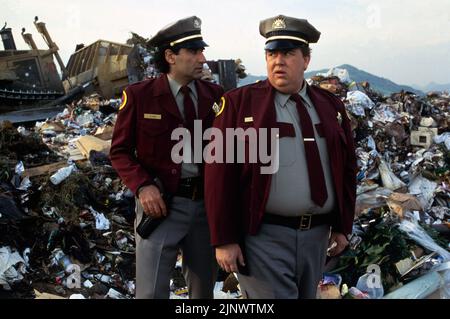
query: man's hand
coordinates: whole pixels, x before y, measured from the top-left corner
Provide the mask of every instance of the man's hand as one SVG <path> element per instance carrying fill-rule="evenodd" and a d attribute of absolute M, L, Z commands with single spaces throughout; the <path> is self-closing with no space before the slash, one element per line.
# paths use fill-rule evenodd
<path fill-rule="evenodd" d="M 332 232 L 329 241 L 329 249 L 328 254 L 331 256 L 335 256 L 340 254 L 348 245 L 349 244 L 347 239 L 345 235 L 341 233 L 336 232 Z"/>
<path fill-rule="evenodd" d="M 216 247 L 216 258 L 219 265 L 224 271 L 229 272 L 238 272 L 237 260 L 241 266 L 245 266 L 245 262 L 243 257 L 242 252 L 238 244 L 227 244 L 229 245 L 224 245 Z"/>
<path fill-rule="evenodd" d="M 167 209 L 160 192 L 158 188 L 152 185 L 142 187 L 139 193 L 139 200 L 144 210 L 145 214 L 150 216 L 153 218 L 160 218 L 167 215 Z"/>

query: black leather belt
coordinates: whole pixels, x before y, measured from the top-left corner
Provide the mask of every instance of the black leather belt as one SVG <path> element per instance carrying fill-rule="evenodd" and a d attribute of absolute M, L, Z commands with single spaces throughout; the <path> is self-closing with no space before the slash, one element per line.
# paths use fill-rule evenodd
<path fill-rule="evenodd" d="M 317 226 L 326 224 L 331 225 L 333 220 L 333 213 L 325 214 L 313 214 L 315 215 L 307 214 L 299 216 L 290 217 L 265 213 L 262 221 L 263 223 L 272 224 L 283 226 L 298 230 L 308 230 L 312 228 Z"/>
<path fill-rule="evenodd" d="M 201 177 L 194 177 L 192 178 L 186 178 L 180 179 L 178 189 L 175 195 L 181 197 L 188 198 L 194 201 L 203 199 L 204 197 L 204 191 L 203 178 Z"/>

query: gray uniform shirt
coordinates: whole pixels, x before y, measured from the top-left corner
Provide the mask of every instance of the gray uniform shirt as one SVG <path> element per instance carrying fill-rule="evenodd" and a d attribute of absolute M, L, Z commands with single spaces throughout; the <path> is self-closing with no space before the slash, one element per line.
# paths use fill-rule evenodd
<path fill-rule="evenodd" d="M 276 118 L 277 122 L 291 123 L 294 127 L 296 137 L 285 137 L 279 138 L 279 170 L 272 177 L 270 192 L 266 208 L 266 212 L 279 215 L 288 216 L 296 216 L 306 214 L 325 214 L 331 212 L 335 204 L 335 195 L 325 138 L 319 136 L 315 125 L 321 121 L 306 91 L 307 86 L 306 81 L 299 94 L 303 98 L 305 106 L 311 118 L 314 127 L 314 131 L 324 173 L 328 196 L 327 200 L 323 207 L 317 206 L 311 199 L 311 195 L 309 183 L 308 171 L 299 116 L 295 102 L 291 100 L 289 95 L 276 92 L 275 99 Z"/>
<path fill-rule="evenodd" d="M 190 143 L 185 143 L 184 146 L 183 154 L 191 154 L 191 162 L 183 160 L 181 171 L 181 178 L 186 178 L 199 176 L 199 169 L 197 164 L 192 163 L 193 159 L 193 151 Z M 172 93 L 176 101 L 179 110 L 184 120 L 185 119 L 184 106 L 184 94 L 179 90 L 183 86 L 169 76 L 168 77 L 169 85 Z M 194 81 L 192 81 L 187 85 L 190 89 L 190 96 L 193 101 L 195 110 L 198 117 L 198 97 L 197 92 Z M 195 138 L 192 135 L 191 138 Z"/>

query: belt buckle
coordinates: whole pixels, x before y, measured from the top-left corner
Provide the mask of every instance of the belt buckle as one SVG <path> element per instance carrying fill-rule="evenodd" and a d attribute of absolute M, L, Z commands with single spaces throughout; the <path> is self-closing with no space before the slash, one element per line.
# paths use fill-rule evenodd
<path fill-rule="evenodd" d="M 312 214 L 304 214 L 306 215 L 301 215 L 300 224 L 299 229 L 302 230 L 309 230 L 311 227 Z"/>

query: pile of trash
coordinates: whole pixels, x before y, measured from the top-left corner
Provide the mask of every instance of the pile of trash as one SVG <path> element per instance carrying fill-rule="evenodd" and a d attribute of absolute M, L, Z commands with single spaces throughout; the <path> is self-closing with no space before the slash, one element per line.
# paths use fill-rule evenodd
<path fill-rule="evenodd" d="M 1 160 L 0 177 L 0 281 L 3 296 L 32 298 L 44 293 L 67 298 L 74 293 L 83 294 L 86 298 L 103 296 L 128 298 L 134 294 L 134 250 L 132 194 L 128 194 L 110 165 L 107 154 L 108 130 L 112 128 L 115 115 L 108 115 L 100 111 L 119 105 L 119 101 L 102 102 L 99 98 L 93 96 L 79 101 L 71 111 L 67 109 L 52 120 L 40 123 L 31 128 L 20 127 L 16 129 L 5 121 L 0 128 L 1 143 L 0 156 Z M 100 129 L 104 133 L 93 136 Z"/>
<path fill-rule="evenodd" d="M 344 103 L 354 131 L 358 164 L 356 214 L 349 250 L 340 257 L 331 261 L 326 267 L 332 273 L 325 274 L 318 293 L 323 297 L 380 298 L 415 280 L 449 259 L 450 221 L 450 134 L 448 130 L 450 109 L 450 96 L 448 92 L 432 92 L 422 97 L 409 92 L 402 92 L 386 97 L 372 90 L 369 83 L 354 83 L 346 70 L 334 68 L 325 74 L 320 74 L 310 79 L 310 83 L 325 89 L 340 97 Z M 373 265 L 378 266 L 380 284 L 378 290 L 366 287 L 367 278 L 374 275 Z M 412 222 L 412 231 L 408 232 L 401 226 Z M 430 238 L 415 238 L 418 233 L 426 233 Z M 443 251 L 437 253 L 440 246 Z"/>
<path fill-rule="evenodd" d="M 96 94 L 71 104 L 56 117 L 29 127 L 15 127 L 6 121 L 0 125 L 0 298 L 105 298 L 126 299 L 134 297 L 135 279 L 134 197 L 117 176 L 108 158 L 113 129 L 120 100 L 105 100 Z M 420 279 L 437 280 L 450 277 L 447 270 L 442 277 L 427 277 L 449 261 L 450 205 L 450 134 L 448 130 L 450 94 L 444 92 L 418 96 L 408 92 L 402 92 L 386 97 L 372 90 L 369 83 L 354 83 L 346 70 L 333 69 L 326 73 L 313 77 L 310 82 L 334 93 L 344 101 L 354 131 L 358 163 L 356 216 L 349 249 L 339 258 L 330 258 L 318 291 L 319 298 L 386 298 Z M 215 289 L 215 298 L 237 298 L 241 296 L 236 276 L 221 273 Z M 171 282 L 171 298 L 187 298 L 187 290 L 181 271 L 181 256 L 175 268 Z"/>
<path fill-rule="evenodd" d="M 135 290 L 135 240 L 133 226 L 135 215 L 133 194 L 125 187 L 112 167 L 108 156 L 117 109 L 121 100 L 105 100 L 94 94 L 71 105 L 55 117 L 44 122 L 38 122 L 32 127 L 14 127 L 11 123 L 3 122 L 0 129 L 0 298 L 103 298 L 124 299 L 133 298 Z M 181 275 L 181 258 L 174 271 L 171 289 L 173 298 L 187 298 L 186 285 Z M 216 288 L 216 296 L 223 298 L 232 297 L 222 292 L 219 282 Z"/>

